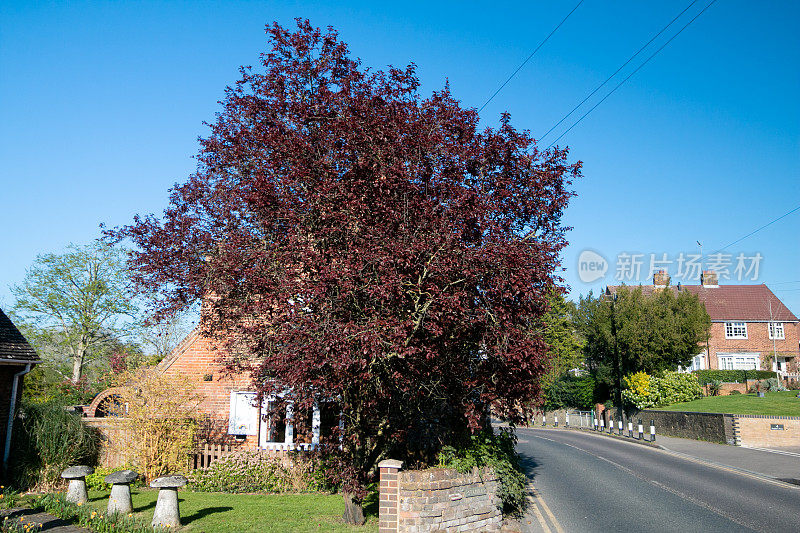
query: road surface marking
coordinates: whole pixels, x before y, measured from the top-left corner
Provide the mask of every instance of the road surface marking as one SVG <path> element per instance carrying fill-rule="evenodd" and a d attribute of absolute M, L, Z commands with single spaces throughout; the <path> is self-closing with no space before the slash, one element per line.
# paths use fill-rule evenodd
<path fill-rule="evenodd" d="M 665 491 L 673 494 L 685 500 L 725 518 L 746 528 L 755 531 L 751 526 L 728 514 L 724 511 L 716 508 L 705 502 L 659 482 L 607 458 L 596 454 L 590 451 L 571 444 L 540 436 L 534 437 L 572 448 L 608 463 L 616 467 L 634 477 L 651 484 Z M 764 481 L 768 481 L 781 486 L 786 487 L 791 485 L 781 482 L 774 481 L 735 470 L 731 470 L 714 464 L 718 468 Z M 708 464 L 698 460 L 691 461 L 700 464 Z M 661 450 L 671 455 L 674 453 L 667 450 Z M 688 455 L 685 459 L 692 460 Z M 675 452 L 674 455 L 680 455 Z M 563 533 L 562 529 L 559 533 Z"/>
<path fill-rule="evenodd" d="M 540 511 L 533 497 L 529 496 L 528 495 L 528 499 L 530 503 L 534 513 L 540 525 L 545 533 L 552 533 Z"/>
<path fill-rule="evenodd" d="M 538 504 L 540 504 L 542 508 L 550 519 L 557 533 L 565 533 L 563 529 L 560 525 L 556 518 L 542 497 L 537 493 L 533 487 L 530 488 L 536 498 Z"/>

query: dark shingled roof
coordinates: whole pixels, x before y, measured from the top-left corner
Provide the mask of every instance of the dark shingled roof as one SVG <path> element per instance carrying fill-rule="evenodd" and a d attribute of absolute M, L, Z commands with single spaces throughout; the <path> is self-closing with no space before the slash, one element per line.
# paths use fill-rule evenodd
<path fill-rule="evenodd" d="M 38 362 L 39 358 L 34 350 L 17 328 L 0 308 L 0 364 L 5 360 L 10 360 Z"/>
<path fill-rule="evenodd" d="M 706 287 L 699 285 L 682 285 L 680 289 L 696 294 L 705 305 L 707 311 L 712 321 L 738 320 L 743 321 L 764 321 L 797 322 L 798 318 L 778 299 L 765 284 L 759 285 L 720 285 L 716 287 Z M 644 294 L 652 294 L 654 290 L 654 285 L 641 285 Z M 617 286 L 610 286 L 606 289 L 609 295 L 616 290 Z M 676 292 L 677 287 L 672 285 L 669 288 Z M 630 286 L 631 290 L 637 286 Z"/>

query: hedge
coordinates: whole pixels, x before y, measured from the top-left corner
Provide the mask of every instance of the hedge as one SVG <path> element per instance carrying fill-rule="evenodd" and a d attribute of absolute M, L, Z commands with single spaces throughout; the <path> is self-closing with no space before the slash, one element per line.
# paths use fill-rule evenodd
<path fill-rule="evenodd" d="M 697 370 L 692 372 L 697 376 L 699 382 L 704 385 L 713 381 L 717 381 L 733 383 L 734 382 L 744 383 L 745 380 L 750 381 L 760 380 L 777 377 L 775 371 L 757 370 Z"/>

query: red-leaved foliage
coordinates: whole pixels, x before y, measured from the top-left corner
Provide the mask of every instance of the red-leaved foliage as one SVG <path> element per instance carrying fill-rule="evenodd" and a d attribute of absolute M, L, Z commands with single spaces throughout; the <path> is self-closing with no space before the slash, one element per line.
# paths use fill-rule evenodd
<path fill-rule="evenodd" d="M 375 71 L 360 66 L 332 28 L 323 32 L 300 19 L 294 33 L 275 24 L 266 28 L 273 49 L 261 57 L 260 68 L 241 68 L 241 79 L 228 90 L 210 136 L 201 140 L 198 171 L 175 189 L 163 218 L 136 218 L 133 224 L 109 233 L 117 238 L 130 238 L 138 248 L 131 259 L 136 282 L 144 292 L 157 291 L 156 313 L 165 314 L 206 296 L 202 324 L 207 333 L 230 341 L 229 369 L 252 372 L 254 387 L 265 395 L 286 391 L 298 414 L 320 399 L 337 401 L 344 415 L 340 438 L 329 439 L 350 491 L 364 486 L 382 458 L 393 457 L 419 463 L 430 462 L 441 446 L 485 425 L 489 409 L 501 417 L 520 422 L 539 400 L 538 378 L 545 369 L 547 347 L 538 333 L 550 290 L 558 283 L 559 252 L 566 244 L 561 217 L 571 195 L 570 183 L 580 175 L 581 163 L 567 163 L 567 150 L 539 151 L 529 133 L 515 130 L 505 114 L 498 129 L 479 130 L 476 110 L 462 108 L 447 88 L 421 98 L 414 66 Z"/>

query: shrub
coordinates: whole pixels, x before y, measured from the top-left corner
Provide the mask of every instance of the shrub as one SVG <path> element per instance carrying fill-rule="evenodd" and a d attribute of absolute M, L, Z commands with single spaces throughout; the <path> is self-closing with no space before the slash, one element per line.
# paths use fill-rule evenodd
<path fill-rule="evenodd" d="M 549 385 L 545 392 L 545 410 L 550 411 L 563 408 L 591 409 L 594 403 L 595 389 L 596 382 L 590 375 L 577 377 L 570 374 L 566 374 Z"/>
<path fill-rule="evenodd" d="M 518 455 L 515 450 L 516 440 L 515 434 L 509 430 L 501 430 L 498 434 L 494 434 L 491 429 L 471 436 L 463 446 L 456 447 L 450 446 L 444 446 L 438 456 L 439 467 L 453 468 L 462 473 L 471 472 L 473 468 L 492 467 L 498 477 L 498 495 L 502 502 L 504 515 L 520 516 L 525 510 L 527 505 L 527 478 L 520 468 Z"/>
<path fill-rule="evenodd" d="M 741 394 L 741 391 L 734 389 L 735 390 L 731 390 L 729 394 L 732 395 L 737 395 Z"/>
<path fill-rule="evenodd" d="M 718 396 L 720 393 L 722 386 L 722 382 L 718 380 L 712 380 L 709 384 L 709 391 L 712 396 Z"/>
<path fill-rule="evenodd" d="M 189 473 L 190 489 L 199 492 L 251 493 L 256 492 L 269 493 L 331 491 L 336 488 L 326 482 L 323 470 L 324 466 L 320 459 L 295 454 L 283 459 L 262 451 L 243 451 L 232 454 L 213 463 L 209 468 Z"/>
<path fill-rule="evenodd" d="M 695 376 L 689 373 L 670 372 L 666 372 L 663 377 L 658 378 L 658 391 L 659 397 L 657 405 L 662 406 L 691 401 L 703 396 L 702 388 Z"/>
<path fill-rule="evenodd" d="M 622 394 L 624 400 L 639 409 L 643 409 L 651 407 L 660 407 L 677 403 L 687 402 L 702 397 L 702 389 L 695 375 L 689 373 L 667 372 L 661 377 L 654 377 L 642 372 L 624 378 L 626 388 Z"/>
<path fill-rule="evenodd" d="M 93 473 L 85 477 L 87 489 L 100 491 L 105 490 L 110 490 L 111 485 L 105 482 L 104 479 L 107 475 L 122 469 L 118 468 L 114 469 L 102 467 L 97 467 Z M 130 485 L 133 487 L 144 485 L 141 476 Z"/>
<path fill-rule="evenodd" d="M 774 377 L 766 379 L 763 385 L 766 391 L 775 392 L 780 391 L 784 391 L 788 390 L 778 378 Z"/>
<path fill-rule="evenodd" d="M 776 376 L 775 372 L 762 370 L 710 370 L 701 370 L 693 371 L 692 374 L 696 375 L 700 384 L 704 385 L 716 380 L 723 382 L 737 382 L 742 383 L 749 381 L 765 379 Z"/>
<path fill-rule="evenodd" d="M 643 409 L 655 406 L 657 397 L 654 385 L 654 379 L 648 374 L 644 372 L 637 372 L 622 379 L 625 386 L 622 395 L 624 401 L 635 406 L 639 409 Z"/>
<path fill-rule="evenodd" d="M 800 390 L 800 382 L 796 381 L 790 381 L 788 385 L 788 390 Z"/>
<path fill-rule="evenodd" d="M 22 404 L 20 411 L 20 422 L 16 424 L 13 436 L 15 443 L 14 463 L 12 467 L 14 479 L 20 488 L 36 488 L 40 490 L 47 490 L 61 484 L 60 474 L 67 467 L 80 464 L 95 465 L 99 452 L 100 435 L 97 430 L 84 425 L 79 417 L 66 411 L 63 405 L 50 402 L 41 404 Z"/>
<path fill-rule="evenodd" d="M 187 379 L 178 377 L 172 378 L 158 373 L 151 368 L 144 368 L 119 374 L 119 393 L 120 401 L 112 406 L 112 413 L 120 417 L 121 427 L 129 432 L 130 438 L 113 441 L 112 445 L 121 456 L 131 458 L 139 471 L 148 481 L 163 475 L 187 471 L 189 454 L 194 448 L 194 438 L 197 426 L 197 410 L 201 397 L 195 393 L 195 385 Z"/>

